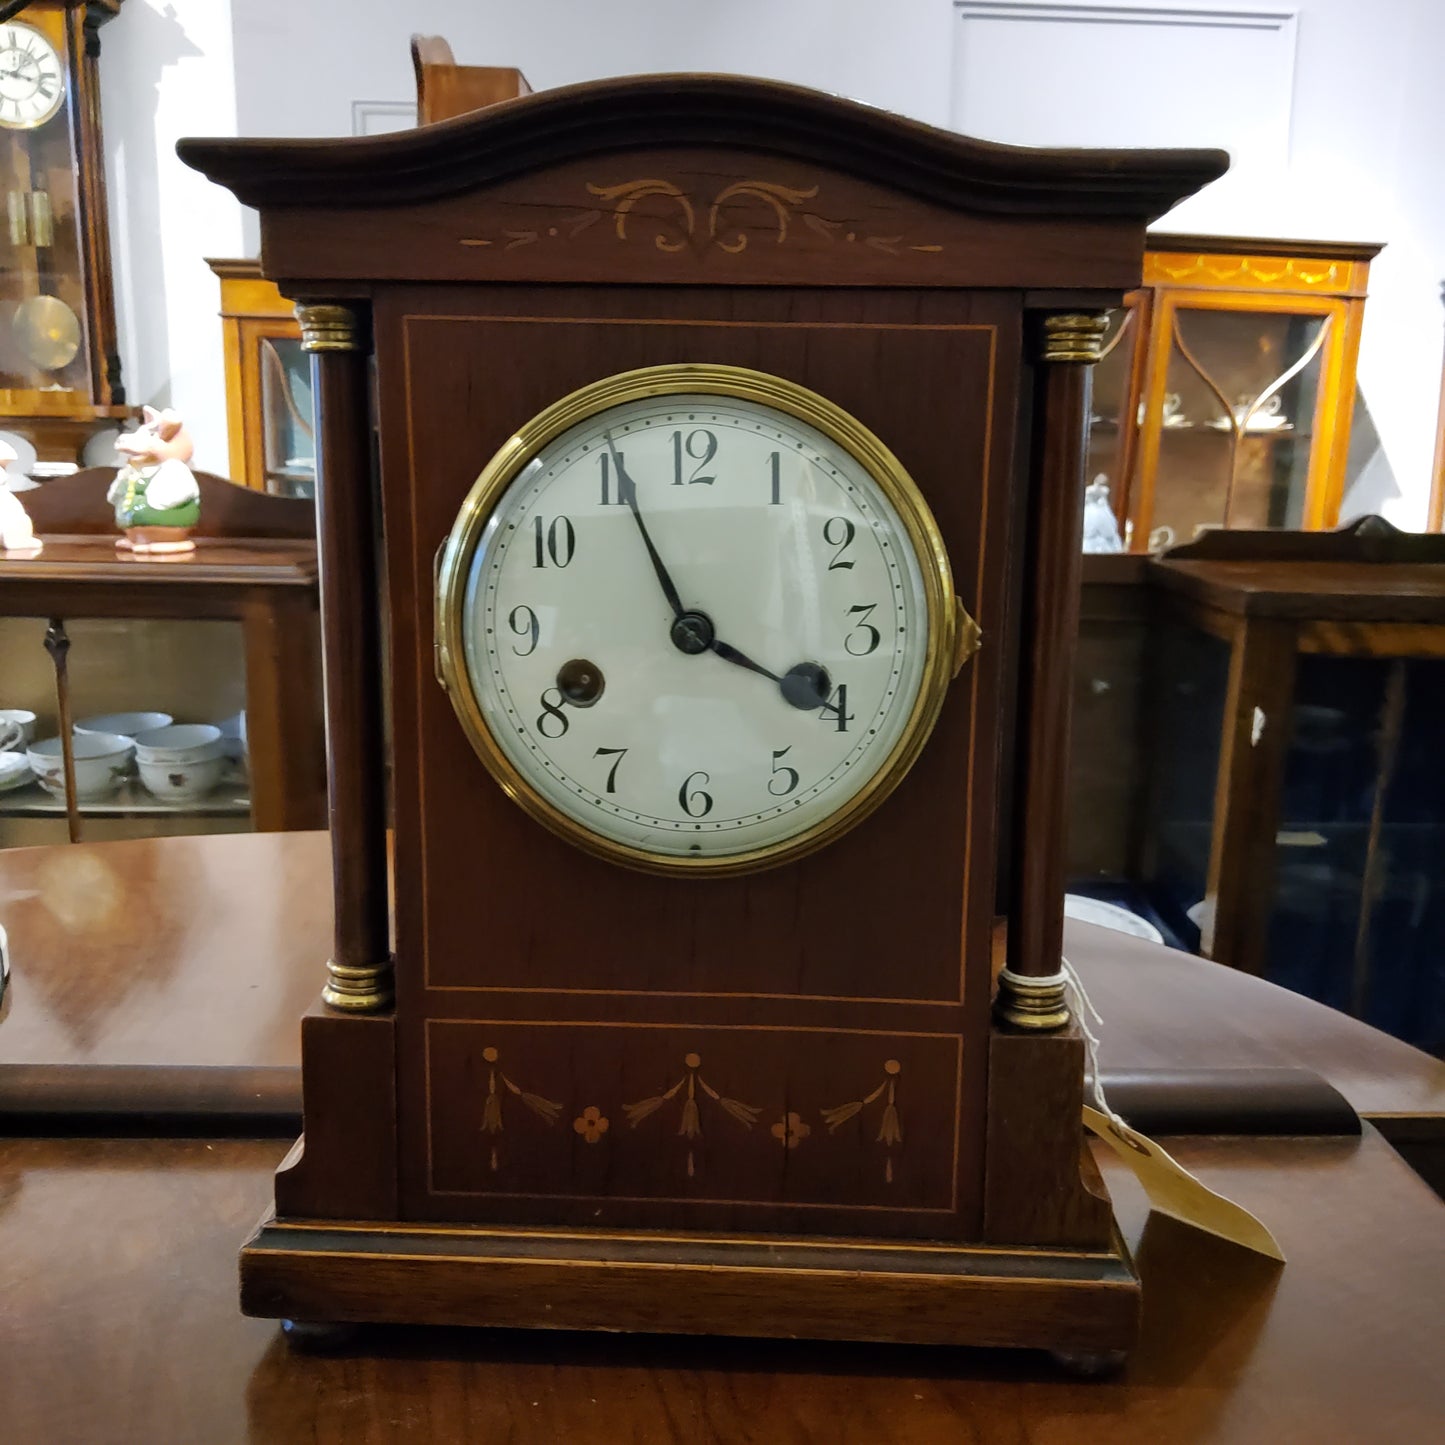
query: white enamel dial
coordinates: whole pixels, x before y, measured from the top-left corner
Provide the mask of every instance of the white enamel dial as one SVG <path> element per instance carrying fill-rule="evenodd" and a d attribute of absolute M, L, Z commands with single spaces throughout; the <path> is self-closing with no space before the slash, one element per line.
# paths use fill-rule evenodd
<path fill-rule="evenodd" d="M 914 738 L 930 659 L 930 604 L 925 572 L 942 558 L 925 555 L 870 468 L 841 441 L 785 409 L 730 395 L 697 391 L 648 396 L 603 408 L 538 447 L 500 495 L 459 577 L 459 638 L 467 681 L 487 732 L 523 786 L 551 813 L 627 853 L 688 865 L 778 854 L 858 807 Z"/>
<path fill-rule="evenodd" d="M 47 37 L 29 25 L 10 23 L 0 26 L 0 125 L 16 129 L 30 129 L 44 123 L 60 108 L 64 95 L 64 72 L 60 57 Z"/>

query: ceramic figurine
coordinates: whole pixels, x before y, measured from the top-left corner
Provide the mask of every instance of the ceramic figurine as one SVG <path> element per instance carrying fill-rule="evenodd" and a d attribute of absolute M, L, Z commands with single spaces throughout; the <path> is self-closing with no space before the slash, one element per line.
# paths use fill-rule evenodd
<path fill-rule="evenodd" d="M 19 498 L 9 488 L 4 476 L 0 474 L 0 552 L 34 555 L 42 550 L 43 543 L 35 536 L 32 522 Z M 18 459 L 18 454 L 6 443 L 0 440 L 0 472 Z"/>
<path fill-rule="evenodd" d="M 1107 478 L 1101 474 L 1086 488 L 1084 509 L 1082 546 L 1085 553 L 1117 553 L 1123 551 L 1123 543 L 1110 502 Z"/>
<path fill-rule="evenodd" d="M 188 464 L 193 452 L 193 443 L 180 415 L 169 409 L 159 412 L 146 405 L 143 423 L 136 429 L 117 438 L 115 447 L 125 460 L 106 496 L 115 508 L 116 525 L 125 533 L 116 545 L 143 554 L 191 552 L 195 549 L 189 533 L 199 520 L 199 488 Z"/>

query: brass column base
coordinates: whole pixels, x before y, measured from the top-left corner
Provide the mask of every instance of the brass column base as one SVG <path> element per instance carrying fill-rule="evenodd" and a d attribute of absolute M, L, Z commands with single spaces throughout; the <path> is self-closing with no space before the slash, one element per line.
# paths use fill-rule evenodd
<path fill-rule="evenodd" d="M 1034 1031 L 1053 1031 L 1066 1027 L 1071 1017 L 1065 998 L 1067 979 L 1063 971 L 1049 976 L 1027 976 L 1016 974 L 1006 968 L 999 974 L 997 995 L 994 1005 L 995 1016 L 1001 1021 L 1018 1028 Z"/>
<path fill-rule="evenodd" d="M 327 961 L 328 981 L 323 990 L 322 999 L 329 1007 L 347 1012 L 373 1012 L 383 1010 L 392 1004 L 394 995 L 392 962 L 388 960 L 374 965 L 349 966 Z"/>

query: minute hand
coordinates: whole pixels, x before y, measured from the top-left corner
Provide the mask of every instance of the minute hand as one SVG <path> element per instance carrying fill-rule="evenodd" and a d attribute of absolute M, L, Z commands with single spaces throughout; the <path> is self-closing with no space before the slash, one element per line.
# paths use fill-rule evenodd
<path fill-rule="evenodd" d="M 639 531 L 664 594 L 676 617 L 680 617 L 685 611 L 676 587 L 651 538 L 638 506 L 635 484 L 627 474 L 622 459 L 615 446 L 610 432 L 605 432 L 604 437 L 616 472 L 619 492 L 626 501 Z"/>

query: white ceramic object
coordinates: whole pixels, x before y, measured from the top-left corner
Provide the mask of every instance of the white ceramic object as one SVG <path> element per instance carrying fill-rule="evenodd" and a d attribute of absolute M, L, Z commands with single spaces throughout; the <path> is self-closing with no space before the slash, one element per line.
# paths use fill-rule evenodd
<path fill-rule="evenodd" d="M 73 724 L 75 733 L 88 733 L 114 734 L 134 739 L 141 733 L 169 726 L 174 720 L 168 713 L 139 711 L 89 716 L 78 720 Z"/>
<path fill-rule="evenodd" d="M 24 709 L 0 709 L 0 749 L 14 749 L 23 751 L 35 738 L 37 717 L 35 713 Z"/>
<path fill-rule="evenodd" d="M 114 793 L 127 776 L 135 749 L 132 739 L 120 735 L 90 733 L 73 735 L 72 743 L 77 801 L 99 801 Z M 53 796 L 63 799 L 65 795 L 64 768 L 61 739 L 57 737 L 39 741 L 32 745 L 27 754 L 28 761 L 42 787 Z"/>
<path fill-rule="evenodd" d="M 1123 543 L 1109 497 L 1107 478 L 1101 474 L 1086 488 L 1082 540 L 1082 552 L 1093 554 L 1118 553 L 1123 550 Z"/>
<path fill-rule="evenodd" d="M 1065 894 L 1065 917 L 1093 924 L 1161 944 L 1165 941 L 1159 930 L 1145 919 L 1119 905 L 1075 894 Z"/>
<path fill-rule="evenodd" d="M 164 726 L 141 732 L 135 736 L 136 756 L 139 763 L 190 763 L 222 758 L 225 752 L 221 729 L 211 724 L 181 724 Z"/>
<path fill-rule="evenodd" d="M 189 761 L 159 761 L 140 758 L 138 764 L 142 783 L 151 794 L 165 800 L 179 802 L 198 801 L 215 788 L 229 765 L 229 759 L 218 755 Z"/>
<path fill-rule="evenodd" d="M 0 794 L 25 785 L 31 781 L 33 773 L 27 758 L 23 753 L 11 751 L 0 751 Z"/>

